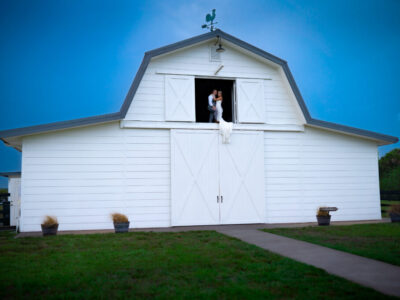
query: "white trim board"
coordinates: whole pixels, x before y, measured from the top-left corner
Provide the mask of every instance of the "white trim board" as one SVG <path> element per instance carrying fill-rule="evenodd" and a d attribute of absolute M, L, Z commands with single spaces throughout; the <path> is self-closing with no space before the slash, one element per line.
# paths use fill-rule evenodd
<path fill-rule="evenodd" d="M 194 76 L 197 78 L 201 78 L 220 79 L 224 79 L 233 80 L 242 78 L 245 79 L 255 79 L 270 80 L 274 80 L 270 77 L 266 77 L 268 76 L 263 77 L 245 76 L 239 76 L 241 77 L 235 76 L 236 77 L 228 76 L 224 75 L 224 76 L 215 75 L 215 70 L 209 72 L 199 71 L 195 73 L 197 74 L 193 74 L 193 72 L 181 70 L 156 70 L 156 74 L 163 75 L 187 75 Z"/>
<path fill-rule="evenodd" d="M 129 128 L 152 129 L 187 129 L 210 130 L 219 130 L 218 124 L 212 123 L 206 123 L 184 122 L 166 122 L 140 121 L 120 120 L 120 128 Z M 303 132 L 304 130 L 304 125 L 298 125 L 284 124 L 280 125 L 270 124 L 233 124 L 233 130 L 242 130 L 265 131 L 280 131 Z"/>

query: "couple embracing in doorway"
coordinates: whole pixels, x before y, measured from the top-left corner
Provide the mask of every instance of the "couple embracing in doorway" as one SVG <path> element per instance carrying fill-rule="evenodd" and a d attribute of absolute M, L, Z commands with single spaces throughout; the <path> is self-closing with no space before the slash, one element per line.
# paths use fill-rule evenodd
<path fill-rule="evenodd" d="M 226 122 L 222 117 L 223 112 L 222 103 L 223 100 L 222 91 L 217 91 L 217 89 L 213 89 L 211 94 L 208 97 L 208 110 L 210 111 L 209 122 L 210 123 L 214 121 L 219 124 L 219 130 L 222 137 L 222 143 L 230 143 L 230 137 L 233 127 L 232 122 Z"/>
<path fill-rule="evenodd" d="M 211 94 L 208 97 L 208 110 L 210 111 L 209 122 L 210 123 L 214 122 L 219 123 L 223 120 L 222 117 L 223 112 L 222 103 L 223 100 L 222 91 L 217 91 L 217 89 L 213 89 Z"/>

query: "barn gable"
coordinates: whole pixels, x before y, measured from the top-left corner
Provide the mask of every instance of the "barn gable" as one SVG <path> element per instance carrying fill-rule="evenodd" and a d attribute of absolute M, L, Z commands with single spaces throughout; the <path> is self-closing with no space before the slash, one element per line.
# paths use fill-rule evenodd
<path fill-rule="evenodd" d="M 159 56 L 153 57 L 148 64 L 125 117 L 125 120 L 144 121 L 196 121 L 195 115 L 194 101 L 202 101 L 205 110 L 207 105 L 207 98 L 195 99 L 195 88 L 193 83 L 197 78 L 222 79 L 235 80 L 238 116 L 238 123 L 294 124 L 299 125 L 305 123 L 305 119 L 292 91 L 288 86 L 287 80 L 279 65 L 270 60 L 246 53 L 244 49 L 230 42 L 223 41 L 224 52 L 214 58 L 216 37 L 210 40 Z M 214 81 L 217 88 L 219 81 Z"/>

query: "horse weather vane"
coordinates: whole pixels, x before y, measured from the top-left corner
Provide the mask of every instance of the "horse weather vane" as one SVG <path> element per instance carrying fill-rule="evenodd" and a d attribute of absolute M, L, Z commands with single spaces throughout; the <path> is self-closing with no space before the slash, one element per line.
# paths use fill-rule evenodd
<path fill-rule="evenodd" d="M 217 24 L 217 22 L 214 22 L 215 16 L 216 18 L 216 12 L 215 14 L 216 9 L 213 9 L 211 14 L 207 14 L 206 17 L 206 23 L 210 23 L 208 24 L 204 24 L 200 27 L 204 29 L 205 28 L 210 29 L 210 31 L 214 31 L 216 28 L 215 29 L 215 24 Z"/>

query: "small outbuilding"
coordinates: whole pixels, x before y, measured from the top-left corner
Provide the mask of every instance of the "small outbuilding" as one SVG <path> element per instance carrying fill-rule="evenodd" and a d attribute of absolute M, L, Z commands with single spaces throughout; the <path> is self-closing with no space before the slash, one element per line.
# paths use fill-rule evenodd
<path fill-rule="evenodd" d="M 323 121 L 312 118 L 289 69 L 287 62 L 220 30 L 210 32 L 147 52 L 119 112 L 87 118 L 3 131 L 0 136 L 4 143 L 22 152 L 21 204 L 20 231 L 39 231 L 44 215 L 57 215 L 61 230 L 112 229 L 110 214 L 116 212 L 127 214 L 134 228 L 224 224 L 314 222 L 318 206 L 334 206 L 339 208 L 334 220 L 368 220 L 381 219 L 377 146 L 397 143 L 396 137 Z M 209 122 L 208 97 L 214 88 L 223 92 L 223 119 L 234 123 L 230 143 L 222 143 L 218 124 Z"/>

